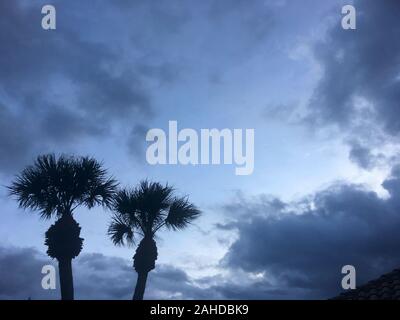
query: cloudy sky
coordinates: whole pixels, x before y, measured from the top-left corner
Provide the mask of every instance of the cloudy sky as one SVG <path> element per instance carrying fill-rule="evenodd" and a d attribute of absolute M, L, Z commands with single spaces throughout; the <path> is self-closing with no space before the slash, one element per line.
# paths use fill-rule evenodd
<path fill-rule="evenodd" d="M 18 209 L 15 201 L 7 196 L 6 184 L 39 154 L 51 152 L 93 156 L 102 161 L 123 186 L 133 186 L 144 178 L 174 185 L 180 194 L 187 195 L 204 213 L 195 225 L 182 232 L 162 232 L 157 239 L 159 254 L 156 269 L 150 273 L 146 298 L 177 299 L 322 299 L 339 294 L 342 265 L 355 265 L 359 284 L 400 266 L 400 163 L 399 159 L 400 111 L 400 2 L 396 0 L 317 1 L 275 0 L 185 0 L 129 1 L 119 0 L 51 1 L 57 11 L 57 30 L 44 31 L 41 27 L 41 8 L 49 1 L 5 0 L 0 2 L 0 198 L 1 205 L 0 242 L 0 299 L 58 299 L 59 291 L 45 291 L 40 287 L 42 265 L 55 262 L 45 255 L 44 233 L 53 221 L 40 220 L 37 213 Z M 236 176 L 233 165 L 149 165 L 146 161 L 146 132 L 153 127 L 167 130 L 170 119 L 178 121 L 178 129 L 227 128 L 255 129 L 255 167 L 252 175 Z M 133 248 L 114 247 L 106 235 L 110 211 L 78 209 L 75 217 L 82 227 L 82 235 L 85 239 L 83 252 L 74 262 L 76 297 L 82 299 L 130 299 L 137 278 L 132 266 Z M 357 11 L 357 30 L 341 29 L 342 5 L 353 3 Z"/>

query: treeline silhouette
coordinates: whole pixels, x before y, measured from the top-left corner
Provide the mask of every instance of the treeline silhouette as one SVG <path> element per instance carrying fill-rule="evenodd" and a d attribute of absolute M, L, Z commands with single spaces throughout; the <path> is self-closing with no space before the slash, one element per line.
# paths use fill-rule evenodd
<path fill-rule="evenodd" d="M 80 237 L 81 228 L 74 218 L 75 210 L 82 205 L 90 209 L 99 205 L 112 211 L 111 221 L 108 230 L 108 234 L 114 245 L 134 245 L 141 239 L 135 253 L 133 266 L 138 276 L 133 296 L 133 300 L 142 300 L 144 295 L 148 273 L 155 268 L 155 262 L 158 256 L 156 243 L 154 239 L 155 233 L 162 228 L 177 230 L 185 228 L 201 214 L 200 210 L 185 197 L 178 197 L 174 195 L 174 188 L 168 185 L 163 185 L 157 182 L 142 181 L 134 188 L 119 188 L 119 184 L 96 159 L 89 157 L 79 157 L 62 155 L 57 157 L 53 154 L 39 155 L 34 163 L 23 170 L 8 187 L 9 194 L 17 200 L 19 207 L 39 211 L 42 218 L 49 219 L 55 216 L 57 220 L 48 230 L 45 234 L 45 243 L 48 247 L 47 254 L 58 261 L 61 295 L 61 300 L 74 300 L 74 294 L 72 260 L 81 253 L 84 239 Z"/>

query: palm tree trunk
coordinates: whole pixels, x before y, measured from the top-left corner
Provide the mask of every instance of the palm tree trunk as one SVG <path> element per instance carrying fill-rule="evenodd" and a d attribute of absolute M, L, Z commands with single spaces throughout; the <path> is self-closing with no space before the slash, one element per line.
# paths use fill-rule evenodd
<path fill-rule="evenodd" d="M 59 275 L 60 281 L 61 295 L 61 299 L 64 300 L 74 300 L 74 289 L 73 284 L 72 267 L 71 260 L 73 259 L 60 259 L 59 262 Z"/>
<path fill-rule="evenodd" d="M 133 300 L 143 300 L 144 292 L 145 290 L 148 273 L 149 272 L 139 272 L 138 274 L 137 281 L 134 294 L 133 296 Z"/>

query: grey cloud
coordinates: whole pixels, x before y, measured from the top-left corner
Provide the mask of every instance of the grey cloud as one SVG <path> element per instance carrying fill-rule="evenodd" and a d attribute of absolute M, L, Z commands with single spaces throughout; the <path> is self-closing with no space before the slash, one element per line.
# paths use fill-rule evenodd
<path fill-rule="evenodd" d="M 102 136 L 107 130 L 103 125 L 98 123 L 88 122 L 86 118 L 80 115 L 70 111 L 68 109 L 56 106 L 52 106 L 43 117 L 40 122 L 36 123 L 42 128 L 44 134 L 53 137 L 51 138 L 59 142 L 74 142 L 78 138 L 85 136 Z"/>
<path fill-rule="evenodd" d="M 223 261 L 223 266 L 248 272 L 264 272 L 267 279 L 273 279 L 287 298 L 328 298 L 341 292 L 341 268 L 348 263 L 356 267 L 358 285 L 400 265 L 398 251 L 400 220 L 400 168 L 395 166 L 391 176 L 382 185 L 390 194 L 390 198 L 386 199 L 379 198 L 376 193 L 368 191 L 359 186 L 338 183 L 329 188 L 316 193 L 311 199 L 307 200 L 310 204 L 305 209 L 290 205 L 292 209 L 286 212 L 279 211 L 272 215 L 267 213 L 271 207 L 270 200 L 265 198 L 256 205 L 260 212 L 263 203 L 266 211 L 264 216 L 258 214 L 248 219 L 248 212 L 239 207 L 235 210 L 231 205 L 229 213 L 235 212 L 240 215 L 235 224 L 239 237 L 232 245 Z"/>
<path fill-rule="evenodd" d="M 8 1 L 0 3 L 0 10 L 4 15 L 0 32 L 0 79 L 2 86 L 0 97 L 0 105 L 8 110 L 0 113 L 1 122 L 14 123 L 18 125 L 7 127 L 10 132 L 0 131 L 0 153 L 4 159 L 0 159 L 0 172 L 7 173 L 17 170 L 38 152 L 58 151 L 56 147 L 73 148 L 76 141 L 103 137 L 115 132 L 109 128 L 134 128 L 130 136 L 126 138 L 128 152 L 135 154 L 137 150 L 131 150 L 137 131 L 135 127 L 148 123 L 156 113 L 153 96 L 160 86 L 173 84 L 178 80 L 189 82 L 188 74 L 205 72 L 205 76 L 236 64 L 239 60 L 248 58 L 254 48 L 264 45 L 274 23 L 272 7 L 260 2 L 250 4 L 244 1 L 204 2 L 158 1 L 154 2 L 136 1 L 116 1 L 111 3 L 102 1 L 85 1 L 78 4 L 62 1 L 53 1 L 57 9 L 57 31 L 43 31 L 40 25 L 42 0 L 28 2 L 18 1 Z M 87 20 L 87 15 L 93 12 L 94 7 L 96 11 L 96 17 Z"/>
<path fill-rule="evenodd" d="M 55 291 L 43 290 L 41 286 L 42 275 L 41 272 L 43 265 L 52 264 L 50 259 L 47 259 L 36 250 L 32 248 L 12 248 L 0 247 L 0 272 L 2 276 L 0 279 L 0 299 L 20 299 L 22 300 L 30 298 L 41 299 L 56 299 Z"/>
<path fill-rule="evenodd" d="M 375 105 L 375 109 L 389 132 L 396 134 L 398 130 L 395 124 L 398 120 L 391 117 L 397 115 L 395 111 L 398 100 L 399 83 L 396 79 L 400 71 L 400 45 L 397 40 L 400 34 L 398 16 L 400 9 L 399 1 L 391 0 L 386 0 L 379 3 L 370 0 L 356 1 L 354 5 L 358 11 L 357 30 L 353 32 L 343 30 L 340 25 L 340 21 L 332 28 L 325 41 L 315 47 L 314 53 L 324 69 L 323 76 L 313 96 L 313 105 L 320 120 L 332 121 L 345 126 L 349 124 L 357 113 L 356 107 L 352 100 L 356 94 L 371 100 Z"/>
<path fill-rule="evenodd" d="M 351 143 L 350 142 L 350 147 L 349 158 L 352 162 L 356 163 L 359 166 L 364 169 L 370 169 L 376 166 L 382 161 L 379 160 L 385 160 L 385 155 L 381 154 L 376 155 L 372 154 L 371 149 L 367 146 L 359 142 L 355 141 Z"/>
<path fill-rule="evenodd" d="M 287 290 L 272 286 L 269 282 L 265 281 L 258 281 L 250 286 L 245 286 L 236 284 L 228 283 L 222 286 L 216 286 L 212 288 L 221 295 L 219 296 L 228 299 L 239 300 L 243 299 L 250 300 L 276 300 L 281 299 L 283 300 L 292 298 L 287 291 Z M 291 292 L 291 294 L 295 295 L 295 292 Z"/>
<path fill-rule="evenodd" d="M 239 215 L 246 219 L 256 216 L 274 215 L 278 212 L 282 212 L 287 210 L 288 204 L 273 196 L 269 195 L 262 195 L 256 199 L 247 199 L 243 192 L 238 191 L 235 198 L 233 202 L 225 204 L 223 208 L 227 212 L 236 212 L 241 214 Z M 232 227 L 232 224 L 225 224 L 225 226 Z"/>
<path fill-rule="evenodd" d="M 131 155 L 138 159 L 145 159 L 145 152 L 146 142 L 145 137 L 146 139 L 146 134 L 149 129 L 147 126 L 142 125 L 138 124 L 140 125 L 137 125 L 132 129 L 128 138 L 128 149 Z"/>
<path fill-rule="evenodd" d="M 400 1 L 392 0 L 376 1 L 370 0 L 354 1 L 357 12 L 357 27 L 355 31 L 343 30 L 340 25 L 340 19 L 328 32 L 324 41 L 318 43 L 314 49 L 314 53 L 323 70 L 323 74 L 310 100 L 310 114 L 308 119 L 311 123 L 319 125 L 336 125 L 352 139 L 358 139 L 366 146 L 362 149 L 353 147 L 351 158 L 364 168 L 369 167 L 373 164 L 367 158 L 369 153 L 368 149 L 378 148 L 380 144 L 370 139 L 369 136 L 383 136 L 387 141 L 395 139 L 399 136 L 400 130 L 399 104 L 400 98 L 400 44 L 398 40 L 400 36 Z"/>
<path fill-rule="evenodd" d="M 99 253 L 83 254 L 73 261 L 75 295 L 77 299 L 131 299 L 136 281 L 136 273 L 132 266 L 132 260 L 105 256 Z M 2 276 L 0 280 L 0 299 L 60 299 L 58 280 L 57 278 L 57 290 L 44 290 L 41 286 L 42 275 L 41 271 L 43 266 L 47 264 L 57 265 L 56 261 L 52 260 L 36 249 L 32 248 L 0 247 L 0 269 Z M 146 299 L 158 299 L 197 298 L 207 294 L 194 284 L 183 270 L 167 265 L 160 264 L 155 270 L 150 273 L 146 293 Z"/>
<path fill-rule="evenodd" d="M 105 26 L 95 23 L 100 29 L 95 32 L 89 28 L 78 27 L 85 25 L 85 16 L 80 13 L 80 9 L 91 10 L 90 5 L 97 5 L 99 20 L 106 12 L 116 14 L 115 19 L 123 18 L 123 13 L 113 10 L 114 6 L 105 2 L 87 3 L 79 7 L 74 4 L 56 1 L 58 28 L 54 31 L 43 31 L 40 26 L 42 0 L 28 3 L 20 1 L 9 1 L 0 3 L 0 10 L 3 14 L 2 25 L 0 29 L 0 80 L 2 84 L 2 91 L 0 95 L 0 122 L 2 123 L 0 135 L 0 169 L 3 173 L 18 169 L 36 153 L 45 152 L 61 144 L 64 148 L 83 138 L 98 138 L 107 134 L 111 125 L 130 126 L 137 121 L 147 121 L 153 114 L 152 99 L 145 82 L 150 79 L 164 83 L 175 80 L 174 66 L 160 61 L 139 61 L 123 62 L 123 34 L 116 37 L 99 37 L 100 33 L 108 30 Z"/>
<path fill-rule="evenodd" d="M 112 46 L 107 46 L 90 33 L 84 33 L 80 30 L 74 30 L 74 26 L 83 24 L 80 16 L 68 15 L 72 10 L 67 10 L 65 3 L 57 3 L 58 13 L 58 19 L 62 21 L 69 21 L 53 32 L 42 30 L 39 23 L 41 2 L 37 1 L 27 6 L 22 6 L 20 1 L 2 3 L 1 11 L 6 13 L 0 37 L 4 44 L 1 48 L 1 59 L 2 70 L 0 75 L 3 81 L 3 88 L 7 94 L 15 98 L 21 97 L 26 109 L 35 107 L 39 112 L 48 105 L 48 92 L 52 90 L 52 83 L 63 85 L 62 81 L 66 80 L 69 85 L 76 86 L 77 97 L 81 103 L 77 106 L 76 111 L 93 116 L 124 117 L 126 110 L 147 112 L 149 108 L 148 95 L 140 86 L 140 81 L 136 78 L 134 73 L 127 72 L 118 74 L 113 68 L 116 62 L 118 55 Z"/>
<path fill-rule="evenodd" d="M 218 276 L 204 277 L 194 280 L 189 277 L 184 270 L 166 264 L 157 264 L 156 269 L 149 273 L 148 282 L 145 295 L 145 299 L 252 299 L 269 298 L 274 299 L 287 297 L 288 293 L 284 290 L 265 281 L 263 282 L 237 284 L 240 277 L 240 273 L 237 278 L 228 279 Z M 76 299 L 106 299 L 110 300 L 131 299 L 136 281 L 136 273 L 133 268 L 131 260 L 108 256 L 98 253 L 81 254 L 73 263 L 75 295 Z M 34 248 L 3 247 L 0 250 L 0 270 L 3 276 L 0 280 L 0 299 L 59 299 L 59 284 L 57 278 L 57 290 L 42 290 L 41 285 L 42 276 L 41 271 L 43 265 L 52 264 L 56 267 L 57 263 Z"/>
<path fill-rule="evenodd" d="M 152 26 L 152 31 L 170 34 L 178 32 L 184 27 L 191 17 L 188 10 L 189 7 L 193 7 L 193 3 L 177 1 L 171 1 L 167 2 L 160 0 L 155 0 L 150 3 L 145 1 L 134 1 L 116 0 L 115 3 L 121 10 L 129 10 L 135 12 L 140 12 L 139 16 L 145 19 L 158 21 L 156 22 L 158 23 Z"/>
<path fill-rule="evenodd" d="M 206 11 L 208 14 L 208 22 L 214 26 L 211 34 L 206 38 L 207 48 L 206 53 L 210 52 L 220 61 L 228 60 L 222 63 L 236 64 L 238 61 L 250 59 L 255 51 L 268 43 L 268 38 L 277 25 L 276 14 L 273 7 L 262 1 L 255 1 L 251 2 L 242 0 L 236 1 L 225 0 L 216 2 L 207 2 Z"/>
<path fill-rule="evenodd" d="M 274 17 L 272 13 L 273 5 L 267 2 L 257 1 L 252 2 L 241 0 L 231 1 L 233 0 L 223 0 L 216 2 L 210 2 L 208 10 L 210 19 L 218 22 L 222 24 L 226 22 L 226 20 L 231 23 L 235 19 L 240 22 L 235 26 L 240 26 L 243 33 L 247 35 L 247 40 L 255 40 L 258 42 L 268 36 L 270 30 L 273 25 L 273 19 Z"/>
<path fill-rule="evenodd" d="M 0 167 L 2 171 L 6 170 L 7 171 L 22 165 L 26 161 L 27 151 L 30 145 L 30 140 L 32 137 L 32 130 L 29 125 L 24 125 L 18 126 L 19 121 L 19 117 L 11 112 L 8 108 L 0 104 Z"/>

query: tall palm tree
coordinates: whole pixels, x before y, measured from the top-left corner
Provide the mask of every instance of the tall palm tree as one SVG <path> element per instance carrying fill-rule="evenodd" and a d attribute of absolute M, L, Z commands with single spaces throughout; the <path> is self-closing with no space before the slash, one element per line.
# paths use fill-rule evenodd
<path fill-rule="evenodd" d="M 45 243 L 48 247 L 47 255 L 58 260 L 61 294 L 62 300 L 74 300 L 74 295 L 71 260 L 78 256 L 82 248 L 83 240 L 80 236 L 80 227 L 73 217 L 74 210 L 80 206 L 85 206 L 90 209 L 96 205 L 110 206 L 117 187 L 116 181 L 108 176 L 101 163 L 92 158 L 86 157 L 61 156 L 57 159 L 54 154 L 40 155 L 32 165 L 27 167 L 16 178 L 8 188 L 11 196 L 15 196 L 20 207 L 39 211 L 42 218 L 49 219 L 54 216 L 58 217 L 57 221 L 49 228 L 45 235 Z"/>
<path fill-rule="evenodd" d="M 134 244 L 137 236 L 141 237 L 141 240 L 134 256 L 134 268 L 138 275 L 137 281 L 133 297 L 134 300 L 142 300 L 144 294 L 148 273 L 155 268 L 155 262 L 157 258 L 157 247 L 154 238 L 156 232 L 164 227 L 174 230 L 182 229 L 186 227 L 195 219 L 200 215 L 200 211 L 192 204 L 188 201 L 187 197 L 174 197 L 174 189 L 168 185 L 164 186 L 159 183 L 153 182 L 143 181 L 134 189 L 123 189 L 117 193 L 112 206 L 114 212 L 111 223 L 108 230 L 108 234 L 115 245 Z"/>

